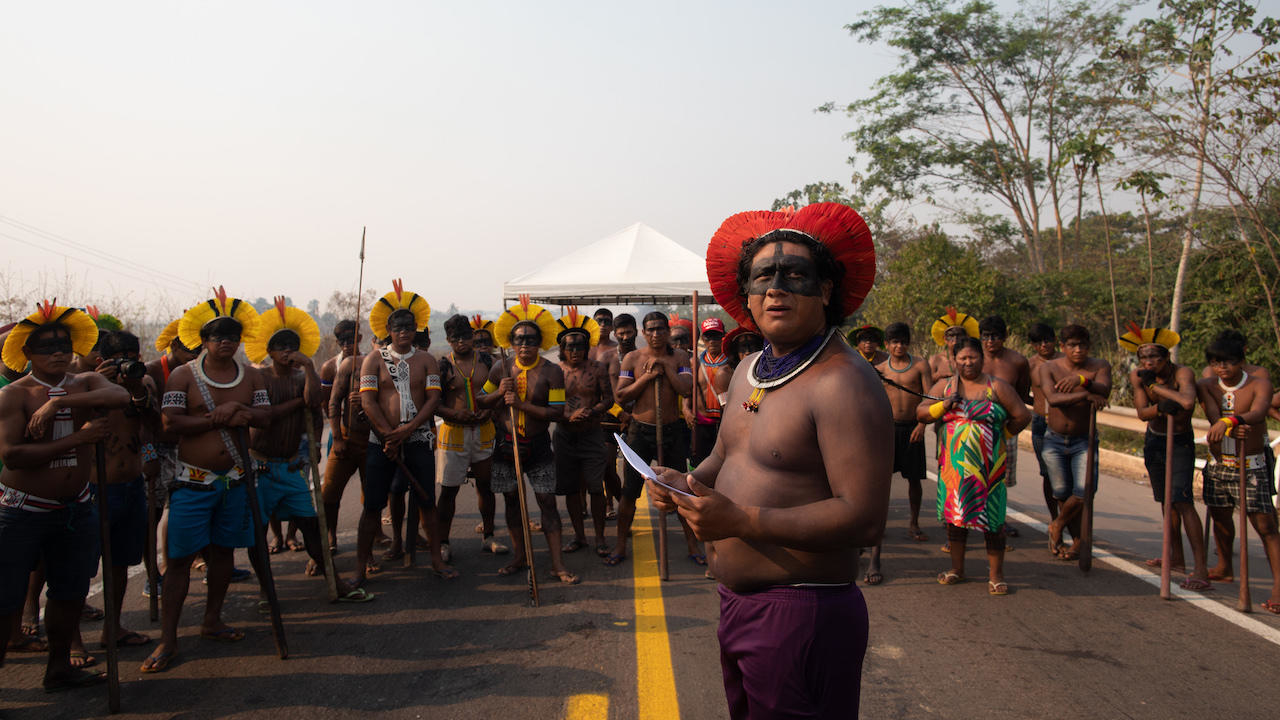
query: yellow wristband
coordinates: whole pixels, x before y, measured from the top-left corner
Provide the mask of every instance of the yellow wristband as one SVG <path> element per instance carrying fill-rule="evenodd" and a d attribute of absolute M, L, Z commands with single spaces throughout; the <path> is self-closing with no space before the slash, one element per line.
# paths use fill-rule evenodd
<path fill-rule="evenodd" d="M 1081 387 L 1087 390 L 1091 383 L 1091 381 L 1082 374 L 1078 375 Z"/>
<path fill-rule="evenodd" d="M 1232 416 L 1224 416 L 1220 418 L 1220 422 L 1225 422 L 1228 426 L 1229 430 L 1232 430 L 1236 427 L 1237 423 L 1236 419 Z"/>
<path fill-rule="evenodd" d="M 938 401 L 931 405 L 929 409 L 930 416 L 935 419 L 940 418 L 945 411 L 945 401 Z"/>

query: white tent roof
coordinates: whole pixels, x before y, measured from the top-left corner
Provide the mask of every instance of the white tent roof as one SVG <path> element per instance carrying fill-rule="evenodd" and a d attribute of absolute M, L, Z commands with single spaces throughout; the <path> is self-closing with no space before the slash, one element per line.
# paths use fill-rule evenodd
<path fill-rule="evenodd" d="M 707 278 L 704 259 L 643 223 L 637 223 L 505 283 L 503 288 L 504 300 L 513 301 L 521 294 L 528 293 L 533 301 L 553 305 L 592 304 L 632 304 L 685 303 L 695 290 L 700 294 L 699 303 L 714 303 Z"/>

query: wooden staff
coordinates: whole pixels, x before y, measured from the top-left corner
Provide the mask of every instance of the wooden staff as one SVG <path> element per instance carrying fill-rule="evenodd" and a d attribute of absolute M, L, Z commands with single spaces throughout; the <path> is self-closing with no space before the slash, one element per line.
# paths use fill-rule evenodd
<path fill-rule="evenodd" d="M 1173 530 L 1173 515 L 1174 511 L 1172 499 L 1173 485 L 1174 420 L 1174 414 L 1168 414 L 1166 422 L 1165 470 L 1163 511 L 1164 513 L 1160 595 L 1162 599 L 1171 600 L 1171 570 L 1174 542 L 1181 542 L 1180 537 L 1175 537 Z"/>
<path fill-rule="evenodd" d="M 336 576 L 331 549 L 328 542 L 328 526 L 322 494 L 322 487 L 319 469 L 319 447 L 314 430 L 312 409 L 307 405 L 304 410 L 304 420 L 306 424 L 306 431 L 312 480 L 312 497 L 320 530 L 320 541 L 322 558 L 330 602 L 337 602 L 338 592 Z"/>
<path fill-rule="evenodd" d="M 146 478 L 147 496 L 148 527 L 146 539 L 146 564 L 150 619 L 153 623 L 159 621 L 159 577 L 157 552 L 158 542 L 157 534 L 158 516 L 158 509 L 155 502 L 155 490 L 156 480 L 153 475 L 148 474 Z"/>
<path fill-rule="evenodd" d="M 662 466 L 664 462 L 663 443 L 663 423 L 661 397 L 662 376 L 660 375 L 654 379 L 654 386 L 656 431 L 656 458 L 658 465 Z M 669 578 L 668 563 L 667 511 L 659 511 L 659 578 L 664 581 Z"/>
<path fill-rule="evenodd" d="M 1091 407 L 1088 434 L 1088 444 L 1086 457 L 1085 480 L 1085 493 L 1083 509 L 1081 515 L 1081 527 L 1080 550 L 1078 560 L 1078 565 L 1081 571 L 1088 572 L 1091 568 L 1092 562 L 1093 503 L 1095 490 L 1093 481 L 1096 464 L 1095 437 L 1096 433 L 1096 409 Z"/>
<path fill-rule="evenodd" d="M 401 455 L 398 451 L 396 456 L 393 460 L 398 470 L 406 478 L 411 491 L 408 497 L 408 504 L 406 514 L 406 522 L 410 521 L 408 516 L 410 512 L 417 512 L 414 502 L 416 497 L 423 502 L 434 502 L 427 499 L 425 490 L 418 485 L 414 476 L 405 464 Z M 370 424 L 370 429 L 379 444 L 385 444 L 385 436 Z M 406 554 L 417 555 L 412 544 L 406 550 Z M 416 544 L 417 530 L 415 525 L 412 534 Z M 406 561 L 405 566 L 409 566 L 413 561 L 413 555 Z M 418 522 L 416 518 L 412 522 Z"/>
<path fill-rule="evenodd" d="M 1241 438 L 1236 438 L 1236 457 L 1239 468 L 1239 514 L 1240 536 L 1240 589 L 1237 609 L 1241 612 L 1252 613 L 1249 581 L 1248 548 L 1247 538 L 1248 534 L 1247 501 L 1247 459 L 1245 451 L 1245 440 Z"/>
<path fill-rule="evenodd" d="M 115 575 L 110 546 L 109 507 L 107 500 L 106 469 L 106 453 L 103 441 L 97 441 L 95 445 L 95 453 L 101 556 L 104 592 L 104 608 L 105 616 L 103 629 L 106 643 L 109 710 L 112 714 L 120 712 L 120 690 L 118 660 L 117 631 L 119 613 L 114 586 Z"/>
<path fill-rule="evenodd" d="M 273 635 L 277 649 L 279 658 L 283 660 L 288 658 L 288 649 L 277 592 L 275 586 L 266 543 L 266 525 L 263 520 L 256 484 L 256 463 L 252 457 L 246 457 L 245 480 L 248 503 L 254 527 L 254 550 L 261 559 L 256 568 L 258 572 L 260 587 L 268 601 Z M 242 427 L 239 433 L 243 447 L 247 453 L 249 446 L 247 431 Z"/>
<path fill-rule="evenodd" d="M 361 249 L 359 254 L 360 266 L 357 294 L 355 319 L 356 325 L 355 345 L 353 353 L 353 363 L 348 385 L 348 393 L 358 389 L 357 379 L 360 368 L 358 360 L 360 353 L 360 321 L 364 262 L 365 258 L 365 238 L 367 227 L 362 227 Z M 348 401 L 347 425 L 348 429 L 354 425 L 357 411 L 356 404 Z"/>
<path fill-rule="evenodd" d="M 699 359 L 699 343 L 701 335 L 698 310 L 698 293 L 695 289 L 692 293 L 692 314 L 693 330 L 692 363 L 693 379 L 691 405 L 693 416 L 692 420 L 693 424 L 689 448 L 690 460 L 697 454 L 698 435 L 697 408 L 700 400 L 699 389 L 699 374 L 700 370 Z"/>
<path fill-rule="evenodd" d="M 508 406 L 512 443 L 513 460 L 521 515 L 521 532 L 524 539 L 525 556 L 527 567 L 528 587 L 531 604 L 534 608 L 539 606 L 538 589 L 533 559 L 532 540 L 529 530 L 529 517 L 526 493 L 518 445 L 519 438 L 516 411 L 514 406 Z M 509 376 L 506 348 L 500 346 L 504 375 Z"/>

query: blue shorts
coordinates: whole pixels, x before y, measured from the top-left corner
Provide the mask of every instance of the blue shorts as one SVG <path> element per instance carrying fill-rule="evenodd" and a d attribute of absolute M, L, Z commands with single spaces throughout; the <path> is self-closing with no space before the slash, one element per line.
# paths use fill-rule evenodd
<path fill-rule="evenodd" d="M 409 489 L 408 481 L 395 461 L 387 457 L 380 442 L 371 441 L 368 446 L 362 478 L 364 498 L 364 508 L 366 512 L 380 511 L 386 505 L 391 493 L 403 493 Z M 405 466 L 412 475 L 422 493 L 413 493 L 420 512 L 434 508 L 435 476 L 435 454 L 432 442 L 415 442 L 401 444 L 399 455 Z"/>
<path fill-rule="evenodd" d="M 37 512 L 13 507 L 0 507 L 0 593 L 0 616 L 21 611 L 26 598 L 29 575 L 43 558 L 49 599 L 70 601 L 81 600 L 86 597 L 97 562 L 98 515 L 93 503 L 87 500 L 48 512 Z"/>
<path fill-rule="evenodd" d="M 1045 433 L 1043 450 L 1041 454 L 1049 474 L 1049 479 L 1055 500 L 1063 501 L 1073 496 L 1080 498 L 1085 498 L 1085 470 L 1087 462 L 1088 439 L 1087 435 L 1067 437 L 1047 428 Z M 1092 480 L 1095 496 L 1098 489 L 1098 463 L 1095 461 Z M 1095 451 L 1098 447 L 1096 436 L 1093 444 Z"/>
<path fill-rule="evenodd" d="M 141 564 L 145 550 L 147 531 L 147 502 L 145 480 L 141 477 L 125 483 L 110 484 L 106 486 L 112 564 L 116 567 L 126 567 Z M 94 533 L 95 558 L 101 558 L 101 544 L 99 535 Z"/>
<path fill-rule="evenodd" d="M 242 483 L 230 486 L 220 481 L 216 481 L 207 489 L 176 486 L 170 496 L 167 553 L 169 558 L 190 557 L 209 545 L 231 548 L 254 546 L 253 524 L 248 502 L 247 487 Z"/>
<path fill-rule="evenodd" d="M 269 461 L 255 460 L 257 488 L 263 523 L 267 522 L 268 518 L 273 517 L 279 520 L 317 517 L 307 480 L 304 474 L 306 465 L 290 470 L 290 461 Z"/>

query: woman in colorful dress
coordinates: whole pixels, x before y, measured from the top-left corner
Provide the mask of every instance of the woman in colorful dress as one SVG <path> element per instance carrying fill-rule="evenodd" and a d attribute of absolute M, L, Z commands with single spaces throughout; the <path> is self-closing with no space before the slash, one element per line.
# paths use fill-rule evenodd
<path fill-rule="evenodd" d="M 955 346 L 956 377 L 938 380 L 928 394 L 945 399 L 935 402 L 927 399 L 920 404 L 917 414 L 921 422 L 941 422 L 943 445 L 940 456 L 937 506 L 939 520 L 946 523 L 953 568 L 938 575 L 938 583 L 953 586 L 964 581 L 965 542 L 970 528 L 984 532 L 989 566 L 988 590 L 991 595 L 1007 595 L 1009 588 L 1003 577 L 1007 491 L 1005 483 L 1006 452 L 1016 452 L 1018 448 L 1008 446 L 1008 440 L 1030 422 L 1031 415 L 1010 384 L 983 372 L 983 350 L 978 339 L 966 337 Z"/>

